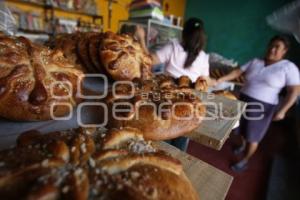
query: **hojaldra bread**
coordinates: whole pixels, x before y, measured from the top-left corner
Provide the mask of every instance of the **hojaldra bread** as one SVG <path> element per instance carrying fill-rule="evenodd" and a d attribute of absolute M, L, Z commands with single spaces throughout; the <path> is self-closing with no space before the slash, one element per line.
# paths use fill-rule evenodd
<path fill-rule="evenodd" d="M 51 111 L 54 117 L 59 117 L 69 113 L 71 108 L 77 104 L 80 100 L 76 96 L 78 89 L 81 89 L 81 82 L 82 72 L 74 68 L 63 56 L 61 52 L 57 51 L 52 51 L 47 48 L 32 43 L 24 37 L 14 37 L 0 36 L 0 116 L 8 119 L 29 121 L 36 120 L 47 120 L 51 119 Z"/>
<path fill-rule="evenodd" d="M 151 68 L 152 62 L 151 58 L 147 55 L 145 53 L 138 42 L 134 41 L 133 38 L 127 35 L 118 35 L 111 32 L 108 32 L 104 34 L 101 44 L 100 51 L 100 57 L 103 64 L 106 70 L 111 77 L 115 80 L 133 80 L 134 78 L 138 78 L 149 79 L 151 75 Z"/>
<path fill-rule="evenodd" d="M 140 78 L 147 79 L 151 78 L 151 69 L 152 61 L 150 56 L 145 53 L 138 42 L 128 35 L 121 35 L 110 32 L 104 33 L 79 33 L 58 35 L 48 43 L 52 48 L 62 50 L 64 54 L 64 56 L 74 63 L 78 68 L 83 69 L 88 73 L 103 73 L 115 80 L 132 80 L 135 78 Z"/>
<path fill-rule="evenodd" d="M 236 96 L 231 92 L 226 90 L 218 90 L 211 92 L 217 95 L 225 97 L 232 100 L 237 100 Z"/>
<path fill-rule="evenodd" d="M 196 91 L 207 92 L 208 88 L 208 84 L 206 79 L 203 77 L 198 77 L 195 83 L 192 83 L 191 79 L 187 76 L 183 75 L 184 76 L 179 77 L 177 81 L 178 83 L 178 87 L 181 88 L 192 88 L 196 90 Z"/>
<path fill-rule="evenodd" d="M 181 88 L 189 88 L 191 85 L 191 79 L 187 76 L 181 76 L 180 78 L 179 76 L 178 82 L 178 86 Z"/>
<path fill-rule="evenodd" d="M 195 95 L 193 90 L 188 88 L 179 88 L 168 77 L 161 75 L 149 80 L 134 80 L 134 89 L 132 86 L 125 84 L 118 84 L 114 89 L 114 94 L 110 93 L 105 100 L 109 109 L 108 127 L 124 127 L 126 126 L 138 128 L 143 131 L 144 136 L 146 139 L 157 140 L 162 140 L 175 138 L 190 132 L 199 126 L 205 114 L 205 108 L 202 104 L 199 98 Z"/>
<path fill-rule="evenodd" d="M 178 200 L 197 200 L 198 196 L 190 182 L 185 175 L 180 162 L 165 153 L 154 148 L 150 142 L 144 140 L 142 134 L 139 130 L 131 128 L 125 128 L 121 129 L 113 129 L 105 133 L 95 133 L 92 135 L 87 135 L 83 129 L 45 134 L 43 135 L 35 131 L 28 132 L 21 135 L 18 139 L 15 147 L 0 152 L 0 195 L 2 199 L 77 199 L 81 200 L 90 199 L 117 200 L 121 199 L 128 200 L 163 200 L 167 199 Z"/>

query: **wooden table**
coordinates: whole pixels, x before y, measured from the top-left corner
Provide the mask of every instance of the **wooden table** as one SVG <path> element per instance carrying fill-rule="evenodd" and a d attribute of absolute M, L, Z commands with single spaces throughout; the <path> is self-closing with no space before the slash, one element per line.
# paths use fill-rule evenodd
<path fill-rule="evenodd" d="M 230 133 L 234 127 L 239 121 L 241 116 L 245 110 L 246 103 L 236 100 L 231 100 L 222 96 L 219 96 L 212 94 L 200 92 L 197 92 L 197 96 L 199 96 L 202 101 L 206 106 L 207 111 L 206 118 L 198 128 L 194 130 L 191 134 L 187 135 L 191 140 L 215 149 L 220 150 L 225 142 L 228 138 Z"/>
<path fill-rule="evenodd" d="M 174 157 L 181 161 L 183 165 L 185 173 L 192 183 L 199 194 L 200 200 L 224 200 L 227 194 L 233 180 L 233 177 L 198 159 L 188 154 L 183 152 L 172 146 L 164 142 L 155 143 L 155 146 L 167 152 Z"/>

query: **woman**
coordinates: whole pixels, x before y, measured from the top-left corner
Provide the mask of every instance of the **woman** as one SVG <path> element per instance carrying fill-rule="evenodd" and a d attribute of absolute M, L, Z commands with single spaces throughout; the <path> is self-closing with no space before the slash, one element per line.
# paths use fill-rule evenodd
<path fill-rule="evenodd" d="M 165 70 L 167 74 L 175 78 L 179 78 L 180 76 L 187 75 L 194 83 L 199 76 L 205 78 L 209 85 L 215 85 L 216 81 L 209 78 L 209 56 L 203 51 L 206 41 L 206 37 L 202 20 L 195 18 L 191 18 L 185 22 L 184 27 L 182 34 L 182 41 L 174 40 L 172 41 L 161 49 L 151 54 L 153 61 L 153 65 L 161 64 L 165 64 Z M 180 137 L 180 138 L 172 140 L 170 143 L 184 151 L 187 149 L 188 143 L 188 139 L 184 137 Z M 136 36 L 140 41 L 145 50 L 147 50 L 145 43 L 145 33 L 142 28 L 138 28 L 137 31 Z"/>
<path fill-rule="evenodd" d="M 271 39 L 264 59 L 253 59 L 240 68 L 233 71 L 227 75 L 217 80 L 217 83 L 221 83 L 225 81 L 230 81 L 244 74 L 246 79 L 245 84 L 241 90 L 240 100 L 247 102 L 248 104 L 246 111 L 241 120 L 239 131 L 242 135 L 243 143 L 239 148 L 235 150 L 236 155 L 245 151 L 245 157 L 231 167 L 233 171 L 242 171 L 246 169 L 248 161 L 256 151 L 259 143 L 263 138 L 272 120 L 276 121 L 284 119 L 286 114 L 289 109 L 295 102 L 297 98 L 300 79 L 299 71 L 295 64 L 285 59 L 284 58 L 289 48 L 289 42 L 287 38 L 283 36 L 276 36 Z M 277 109 L 276 105 L 279 103 L 279 92 L 285 87 L 287 87 L 287 94 L 282 105 Z"/>

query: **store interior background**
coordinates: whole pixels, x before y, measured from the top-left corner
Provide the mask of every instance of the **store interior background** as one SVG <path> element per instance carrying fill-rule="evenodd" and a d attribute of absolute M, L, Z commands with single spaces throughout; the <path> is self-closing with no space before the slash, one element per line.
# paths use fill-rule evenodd
<path fill-rule="evenodd" d="M 204 20 L 208 37 L 207 52 L 217 52 L 227 58 L 234 58 L 241 64 L 254 57 L 260 57 L 264 54 L 266 46 L 270 38 L 279 32 L 274 30 L 267 24 L 266 17 L 276 10 L 293 1 L 291 0 L 232 0 L 226 1 L 188 0 L 186 6 L 185 18 L 194 17 L 198 17 Z M 235 180 L 226 199 L 266 199 L 271 200 L 278 199 L 294 199 L 299 193 L 298 189 L 299 183 L 295 177 L 300 175 L 295 174 L 300 165 L 294 161 L 299 160 L 300 148 L 300 107 L 298 103 L 289 115 L 287 119 L 281 122 L 273 123 L 257 154 L 253 159 L 251 169 L 243 175 L 234 175 Z M 225 172 L 232 173 L 227 169 L 230 162 L 225 160 L 234 160 L 231 154 L 231 146 L 234 139 L 227 141 L 221 152 L 215 152 L 205 148 L 199 150 L 199 146 L 193 143 L 190 147 L 190 151 L 195 154 L 199 151 L 198 155 L 202 159 L 222 168 Z M 291 35 L 291 47 L 288 58 L 300 66 L 300 45 Z M 222 162 L 215 159 L 223 157 Z"/>
<path fill-rule="evenodd" d="M 226 1 L 220 0 L 216 1 L 212 0 L 164 0 L 163 10 L 165 15 L 170 14 L 184 18 L 194 17 L 198 17 L 204 20 L 208 37 L 207 52 L 216 52 L 228 58 L 232 58 L 236 60 L 241 64 L 254 57 L 258 57 L 263 55 L 267 44 L 270 38 L 274 35 L 278 33 L 268 26 L 265 17 L 293 0 L 230 0 Z M 290 188 L 286 192 L 291 194 L 298 191 L 293 181 L 296 174 L 286 174 L 297 166 L 286 165 L 286 169 L 281 175 L 280 183 L 273 182 L 273 188 L 270 188 L 270 176 L 273 172 L 274 155 L 283 154 L 284 159 L 288 156 L 293 160 L 299 158 L 300 150 L 300 107 L 299 104 L 287 120 L 279 123 L 275 123 L 269 130 L 269 134 L 262 145 L 264 145 L 257 154 L 251 170 L 241 175 L 232 174 L 235 180 L 229 192 L 227 199 L 280 199 L 284 188 Z M 232 141 L 228 140 L 221 152 L 202 147 L 194 143 L 190 145 L 189 152 L 229 173 L 232 173 L 228 167 L 232 158 L 230 146 Z M 108 27 L 108 1 L 104 0 L 97 0 L 98 13 L 103 16 L 104 23 L 103 30 L 106 31 L 110 30 L 116 32 L 119 26 L 119 20 L 128 20 L 128 11 L 127 6 L 131 0 L 122 0 L 112 6 L 112 25 L 110 29 Z M 300 67 L 300 44 L 291 36 L 292 46 L 289 58 Z M 73 14 L 56 11 L 57 16 L 77 19 L 79 16 L 82 20 L 93 21 L 90 17 L 78 14 Z M 42 13 L 44 9 L 31 5 L 22 5 L 11 2 L 8 3 L 26 11 L 33 11 Z M 274 191 L 278 192 L 276 196 L 269 196 Z"/>

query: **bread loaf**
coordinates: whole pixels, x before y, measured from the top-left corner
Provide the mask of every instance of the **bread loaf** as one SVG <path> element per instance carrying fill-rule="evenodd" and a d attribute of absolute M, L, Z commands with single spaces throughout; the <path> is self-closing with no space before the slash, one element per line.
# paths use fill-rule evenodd
<path fill-rule="evenodd" d="M 163 200 L 167 199 L 180 200 L 197 200 L 198 196 L 192 185 L 185 175 L 180 162 L 165 153 L 154 148 L 150 142 L 144 140 L 142 134 L 139 130 L 131 128 L 125 128 L 121 129 L 113 129 L 105 133 L 96 133 L 93 135 L 87 135 L 83 129 L 68 131 L 51 133 L 44 135 L 37 132 L 28 132 L 21 135 L 18 139 L 16 147 L 9 149 L 0 152 L 0 196 L 4 199 L 78 199 L 82 200 L 89 199 L 100 199 L 117 200 L 121 199 L 132 200 L 148 199 Z"/>
<path fill-rule="evenodd" d="M 105 74 L 114 80 L 132 80 L 135 78 L 149 79 L 152 75 L 151 70 L 152 61 L 149 55 L 146 54 L 138 42 L 128 35 L 120 35 L 109 32 L 104 33 L 82 33 L 66 34 L 60 35 L 53 39 L 48 44 L 53 48 L 62 50 L 66 58 L 75 63 L 78 68 L 83 69 L 88 73 L 100 73 Z"/>
<path fill-rule="evenodd" d="M 167 81 L 161 77 L 160 77 L 149 80 L 135 80 L 135 86 L 134 91 L 125 85 L 119 84 L 115 91 L 116 91 L 116 95 L 109 94 L 106 100 L 109 110 L 109 114 L 108 127 L 135 127 L 143 131 L 144 136 L 146 139 L 157 140 L 163 140 L 175 138 L 190 132 L 199 126 L 205 114 L 205 108 L 201 103 L 200 99 L 195 95 L 192 89 L 186 88 L 178 88 L 177 86 L 169 84 L 168 87 L 161 83 Z M 126 95 L 129 96 L 133 94 L 130 98 L 121 98 Z"/>
<path fill-rule="evenodd" d="M 208 88 L 208 84 L 206 79 L 202 77 L 198 77 L 196 81 L 194 86 L 195 90 L 205 92 L 207 92 Z"/>
<path fill-rule="evenodd" d="M 145 54 L 139 43 L 133 40 L 133 38 L 127 35 L 118 35 L 111 32 L 105 33 L 101 42 L 100 57 L 104 67 L 110 76 L 115 80 L 133 80 L 134 78 L 138 78 L 149 79 L 151 74 L 151 58 Z"/>
<path fill-rule="evenodd" d="M 83 73 L 75 68 L 70 62 L 66 60 L 61 51 L 54 51 L 42 46 L 34 44 L 24 37 L 14 37 L 0 36 L 0 116 L 8 119 L 15 120 L 29 121 L 38 120 L 47 120 L 52 119 L 51 110 L 54 117 L 58 117 L 63 116 L 69 113 L 73 106 L 74 106 L 81 100 L 76 96 L 78 89 L 81 90 L 81 80 Z"/>
<path fill-rule="evenodd" d="M 189 88 L 190 87 L 192 82 L 191 83 L 191 79 L 187 76 L 181 76 L 178 80 L 178 86 L 181 88 Z"/>
<path fill-rule="evenodd" d="M 231 92 L 226 90 L 217 90 L 212 92 L 215 94 L 221 96 L 223 96 L 229 99 L 233 100 L 237 100 L 236 96 Z"/>

